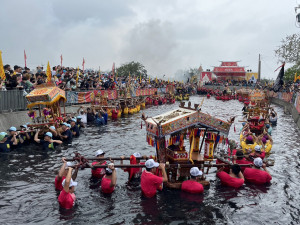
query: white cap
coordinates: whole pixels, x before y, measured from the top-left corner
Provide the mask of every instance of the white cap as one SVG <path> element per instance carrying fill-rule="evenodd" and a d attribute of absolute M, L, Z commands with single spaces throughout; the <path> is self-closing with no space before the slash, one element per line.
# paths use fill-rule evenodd
<path fill-rule="evenodd" d="M 96 154 L 96 157 L 100 155 L 105 154 L 103 150 L 99 149 L 98 151 L 97 149 L 95 156 Z"/>
<path fill-rule="evenodd" d="M 57 130 L 55 128 L 55 126 L 50 126 L 49 128 L 53 130 Z"/>
<path fill-rule="evenodd" d="M 255 146 L 255 151 L 258 152 L 262 151 L 261 150 L 261 147 L 258 145 Z"/>
<path fill-rule="evenodd" d="M 71 128 L 71 125 L 69 124 L 65 125 L 70 128 Z"/>
<path fill-rule="evenodd" d="M 72 167 L 73 165 L 73 163 L 71 162 L 67 162 L 65 168 L 66 169 L 68 169 L 68 167 Z"/>
<path fill-rule="evenodd" d="M 51 138 L 53 137 L 53 136 L 51 132 L 47 132 L 46 131 L 45 136 L 47 136 Z"/>
<path fill-rule="evenodd" d="M 76 122 L 76 119 L 74 118 L 72 118 L 71 121 Z"/>
<path fill-rule="evenodd" d="M 200 171 L 198 167 L 192 167 L 190 170 L 190 175 L 195 177 L 199 176 L 203 176 L 201 175 L 203 174 L 201 170 Z"/>
<path fill-rule="evenodd" d="M 139 152 L 135 152 L 134 154 L 133 152 L 133 156 L 137 158 L 142 156 L 141 155 Z"/>
<path fill-rule="evenodd" d="M 145 163 L 146 168 L 150 168 L 148 169 L 152 168 L 160 166 L 158 165 L 160 164 L 156 162 L 152 159 L 148 159 Z"/>
<path fill-rule="evenodd" d="M 110 168 L 106 168 L 106 172 L 111 173 L 112 173 L 112 170 Z M 108 166 L 115 165 L 113 163 L 109 163 Z"/>
<path fill-rule="evenodd" d="M 262 167 L 263 163 L 262 159 L 260 157 L 256 157 L 258 158 L 255 158 L 253 162 L 255 166 L 260 167 Z"/>
<path fill-rule="evenodd" d="M 73 186 L 77 186 L 78 182 L 74 182 L 71 177 L 69 188 Z M 65 184 L 65 180 L 66 180 L 65 178 L 62 182 L 62 183 L 63 188 Z"/>

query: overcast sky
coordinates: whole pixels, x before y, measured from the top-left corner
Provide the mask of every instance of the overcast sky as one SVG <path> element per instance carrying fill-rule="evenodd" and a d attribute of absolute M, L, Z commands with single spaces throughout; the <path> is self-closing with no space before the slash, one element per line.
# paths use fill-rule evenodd
<path fill-rule="evenodd" d="M 168 77 L 173 77 L 178 70 L 186 69 L 202 65 L 203 69 L 211 69 L 222 61 L 241 61 L 240 65 L 246 66 L 253 71 L 257 71 L 258 65 L 258 53 L 262 58 L 262 77 L 273 78 L 278 74 L 273 71 L 279 66 L 273 52 L 286 35 L 296 33 L 300 31 L 295 25 L 295 0 L 163 0 L 80 0 L 1 0 L 0 15 L 1 27 L 0 44 L 4 64 L 19 65 L 24 66 L 23 51 L 26 50 L 28 66 L 32 68 L 50 61 L 51 67 L 60 64 L 60 55 L 63 54 L 63 65 L 76 67 L 82 65 L 83 56 L 86 62 L 85 68 L 91 68 L 98 69 L 100 65 L 102 71 L 111 69 L 114 61 L 117 67 L 126 62 L 137 61 L 144 64 L 150 75 L 161 77 L 164 73 Z"/>

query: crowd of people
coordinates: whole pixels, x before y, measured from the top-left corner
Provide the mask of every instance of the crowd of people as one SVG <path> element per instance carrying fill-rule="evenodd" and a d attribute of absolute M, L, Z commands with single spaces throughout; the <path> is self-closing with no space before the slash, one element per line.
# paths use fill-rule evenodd
<path fill-rule="evenodd" d="M 134 76 L 120 77 L 112 73 L 100 73 L 100 71 L 88 70 L 81 70 L 69 67 L 56 66 L 52 68 L 51 75 L 51 81 L 55 83 L 59 88 L 68 91 L 80 91 L 106 89 L 115 90 L 113 89 L 124 90 L 132 89 L 155 88 L 164 88 L 171 84 L 175 85 L 175 88 L 186 89 L 197 89 L 195 84 L 153 78 L 138 76 Z M 37 67 L 33 72 L 29 67 L 22 68 L 16 64 L 13 68 L 7 64 L 4 68 L 6 79 L 0 79 L 0 90 L 8 90 L 19 89 L 24 90 L 28 93 L 38 85 L 48 82 L 47 71 L 42 67 Z"/>

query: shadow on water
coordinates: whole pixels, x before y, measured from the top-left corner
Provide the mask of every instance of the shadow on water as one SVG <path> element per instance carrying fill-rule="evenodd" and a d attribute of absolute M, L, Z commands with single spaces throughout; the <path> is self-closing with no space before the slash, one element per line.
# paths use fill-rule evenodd
<path fill-rule="evenodd" d="M 77 151 L 84 156 L 93 157 L 95 151 L 100 148 L 104 150 L 108 156 L 130 155 L 138 150 L 143 155 L 155 155 L 155 149 L 147 144 L 145 128 L 141 129 L 141 113 L 124 117 L 115 121 L 109 121 L 107 125 L 100 127 L 91 125 L 87 127 L 79 138 L 73 140 L 72 145 L 63 147 L 53 152 L 42 152 L 38 145 L 33 144 L 23 149 L 16 150 L 12 152 L 0 154 L 0 224 L 22 224 L 27 223 L 50 224 L 63 224 L 67 222 L 77 224 L 212 224 L 265 224 L 269 223 L 290 224 L 299 224 L 300 213 L 298 188 L 300 184 L 300 166 L 299 159 L 300 153 L 299 132 L 290 115 L 284 115 L 283 109 L 274 106 L 279 116 L 278 126 L 273 129 L 273 136 L 274 144 L 271 157 L 275 160 L 275 166 L 269 169 L 273 177 L 271 186 L 258 186 L 246 184 L 238 190 L 221 186 L 220 182 L 215 178 L 215 169 L 211 169 L 207 177 L 211 182 L 210 188 L 205 190 L 204 195 L 191 195 L 175 190 L 163 190 L 155 198 L 147 199 L 141 196 L 140 181 L 128 182 L 128 174 L 121 170 L 117 171 L 118 179 L 115 191 L 111 196 L 103 195 L 100 190 L 100 180 L 91 180 L 91 169 L 79 170 L 77 180 L 79 182 L 76 188 L 76 206 L 71 210 L 60 209 L 57 200 L 57 195 L 54 189 L 54 178 L 61 165 L 61 157 L 74 157 L 73 152 Z M 233 100 L 225 103 L 212 98 L 203 102 L 202 111 L 226 120 L 233 116 L 237 116 L 235 123 L 236 130 L 240 130 L 241 124 L 237 121 L 242 120 L 241 113 L 242 104 Z M 149 108 L 143 111 L 147 116 L 151 117 L 177 108 L 177 105 L 165 105 Z M 229 138 L 238 141 L 239 135 L 232 126 Z M 191 98 L 192 103 L 200 103 L 203 98 L 196 96 Z"/>

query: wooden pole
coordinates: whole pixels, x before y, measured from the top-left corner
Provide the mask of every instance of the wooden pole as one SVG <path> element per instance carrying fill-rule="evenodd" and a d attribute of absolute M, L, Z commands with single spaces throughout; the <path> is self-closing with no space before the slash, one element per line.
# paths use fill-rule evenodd
<path fill-rule="evenodd" d="M 130 160 L 130 157 L 124 157 L 124 159 L 123 159 L 119 157 L 109 157 L 99 158 L 95 157 L 91 157 L 89 158 L 84 158 L 87 160 L 92 160 L 97 161 L 108 160 L 112 159 L 110 160 Z M 75 157 L 73 158 L 69 158 L 65 160 L 67 161 L 75 161 L 80 159 Z M 150 157 L 142 158 L 144 157 L 136 157 L 136 159 L 143 160 L 143 159 L 145 160 L 150 159 Z"/>
<path fill-rule="evenodd" d="M 179 168 L 177 167 L 184 168 L 200 167 L 199 168 L 202 166 L 199 164 L 180 164 L 180 167 L 179 164 L 166 164 L 166 169 L 171 168 Z M 127 165 L 123 164 L 125 165 L 114 165 L 115 168 L 142 168 L 146 166 L 144 165 L 138 165 L 140 164 L 132 165 L 131 164 Z M 231 166 L 231 165 L 224 163 L 220 164 L 204 164 L 203 167 L 222 167 Z M 106 168 L 109 166 L 107 165 L 93 165 L 95 166 L 91 166 L 91 168 Z M 252 164 L 237 164 L 241 167 L 248 167 L 252 166 Z"/>
<path fill-rule="evenodd" d="M 201 152 L 202 148 L 205 138 L 208 128 L 206 128 L 204 133 L 203 137 L 199 150 L 199 155 Z"/>

